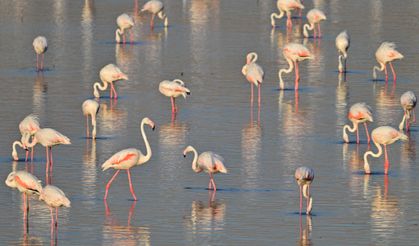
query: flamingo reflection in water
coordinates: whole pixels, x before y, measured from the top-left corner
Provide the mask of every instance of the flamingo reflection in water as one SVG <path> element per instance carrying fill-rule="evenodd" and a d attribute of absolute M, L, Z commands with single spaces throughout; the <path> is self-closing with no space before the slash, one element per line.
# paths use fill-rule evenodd
<path fill-rule="evenodd" d="M 220 231 L 224 229 L 225 221 L 224 223 L 226 211 L 226 204 L 218 200 L 211 200 L 207 202 L 201 201 L 193 201 L 191 205 L 191 211 L 190 216 L 185 216 L 185 223 L 188 228 L 192 233 L 195 236 L 199 235 L 199 232 Z"/>
<path fill-rule="evenodd" d="M 300 214 L 299 219 L 299 245 L 302 246 L 309 246 L 313 245 L 311 238 L 312 230 L 313 226 L 312 225 L 312 219 L 311 215 L 307 215 L 306 218 L 306 222 L 304 230 L 303 228 L 302 217 Z"/>

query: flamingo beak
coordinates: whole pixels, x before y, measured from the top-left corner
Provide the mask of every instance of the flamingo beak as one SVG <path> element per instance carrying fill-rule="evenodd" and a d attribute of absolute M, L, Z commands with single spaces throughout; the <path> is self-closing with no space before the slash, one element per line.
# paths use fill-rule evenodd
<path fill-rule="evenodd" d="M 184 158 L 186 158 L 186 156 L 187 155 L 183 154 Z"/>

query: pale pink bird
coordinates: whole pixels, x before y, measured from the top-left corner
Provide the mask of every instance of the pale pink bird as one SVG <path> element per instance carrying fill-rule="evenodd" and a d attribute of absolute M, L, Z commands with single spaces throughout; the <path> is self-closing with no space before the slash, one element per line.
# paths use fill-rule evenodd
<path fill-rule="evenodd" d="M 260 88 L 264 78 L 264 72 L 261 66 L 256 63 L 258 57 L 257 53 L 253 52 L 250 53 L 246 55 L 246 63 L 242 68 L 242 73 L 246 78 L 250 84 L 251 88 L 251 102 L 253 105 L 253 87 L 254 85 L 258 87 L 258 105 L 260 105 L 261 101 L 261 97 Z"/>
<path fill-rule="evenodd" d="M 147 11 L 151 13 L 152 15 L 150 23 L 151 30 L 152 29 L 154 28 L 154 19 L 156 15 L 162 20 L 164 21 L 164 27 L 167 27 L 169 23 L 168 24 L 168 19 L 166 14 L 164 11 L 164 6 L 162 2 L 157 0 L 153 0 L 146 2 L 141 10 L 141 12 Z"/>
<path fill-rule="evenodd" d="M 88 99 L 83 102 L 82 107 L 83 114 L 86 118 L 86 135 L 88 139 L 89 137 L 89 114 L 91 117 L 91 123 L 93 128 L 92 131 L 92 139 L 96 139 L 96 116 L 100 108 L 100 106 L 98 102 L 94 100 Z"/>
<path fill-rule="evenodd" d="M 37 36 L 33 41 L 33 46 L 35 51 L 37 55 L 37 60 L 36 67 L 37 71 L 42 71 L 44 68 L 44 54 L 47 50 L 48 48 L 47 39 L 43 36 Z"/>
<path fill-rule="evenodd" d="M 314 171 L 312 168 L 306 167 L 300 167 L 296 169 L 295 174 L 294 176 L 299 186 L 300 192 L 300 208 L 299 213 L 302 214 L 302 199 L 303 195 L 307 200 L 306 205 L 306 213 L 307 215 L 311 213 L 312 207 L 312 197 L 310 193 L 310 186 L 314 178 Z"/>
<path fill-rule="evenodd" d="M 416 117 L 414 111 L 417 101 L 417 97 L 413 91 L 408 91 L 403 94 L 402 95 L 400 99 L 401 105 L 404 111 L 404 115 L 402 120 L 400 124 L 399 125 L 399 129 L 402 130 L 404 129 L 404 123 L 406 120 L 406 129 L 408 132 L 410 128 L 411 118 L 413 113 L 414 120 L 413 118 L 413 122 L 416 122 Z"/>
<path fill-rule="evenodd" d="M 102 171 L 112 168 L 117 170 L 107 184 L 105 193 L 104 200 L 106 200 L 108 195 L 108 191 L 111 185 L 111 184 L 119 173 L 121 169 L 127 171 L 128 178 L 129 182 L 130 191 L 135 201 L 137 200 L 132 184 L 131 179 L 130 168 L 140 165 L 144 164 L 149 161 L 152 155 L 151 147 L 150 147 L 144 128 L 145 125 L 149 125 L 154 131 L 155 125 L 153 121 L 146 117 L 141 122 L 141 132 L 146 148 L 146 156 L 140 150 L 133 148 L 125 149 L 120 151 L 115 154 L 102 164 Z"/>
<path fill-rule="evenodd" d="M 344 73 L 346 72 L 346 68 L 347 52 L 350 46 L 350 37 L 347 32 L 346 30 L 338 34 L 335 40 L 335 44 L 339 54 L 338 60 L 339 62 L 338 69 L 339 73 Z"/>
<path fill-rule="evenodd" d="M 353 126 L 352 129 L 349 125 L 345 125 L 343 128 L 343 140 L 347 143 L 349 142 L 349 138 L 347 133 L 346 131 L 352 132 L 352 133 L 356 131 L 357 140 L 356 141 L 358 145 L 359 143 L 359 123 L 363 123 L 364 125 L 367 137 L 368 145 L 370 142 L 370 137 L 367 125 L 367 122 L 373 122 L 373 119 L 371 107 L 366 104 L 367 103 L 362 102 L 360 103 L 356 103 L 351 106 L 347 118 L 352 122 Z"/>
<path fill-rule="evenodd" d="M 372 151 L 367 151 L 364 155 L 364 169 L 366 174 L 370 174 L 371 172 L 369 164 L 367 159 L 368 155 L 370 155 L 376 158 L 380 157 L 383 153 L 381 145 L 384 145 L 385 162 L 384 163 L 384 172 L 387 176 L 389 167 L 389 162 L 387 152 L 387 145 L 391 144 L 399 140 L 405 141 L 409 139 L 406 135 L 390 126 L 382 126 L 377 128 L 372 131 L 372 139 L 378 150 L 377 154 Z"/>
<path fill-rule="evenodd" d="M 295 65 L 295 90 L 298 90 L 299 78 L 300 80 L 299 73 L 299 68 L 298 63 L 301 61 L 309 59 L 313 59 L 313 57 L 311 53 L 306 46 L 296 43 L 290 43 L 286 45 L 285 45 L 283 49 L 283 54 L 289 65 L 289 69 L 281 69 L 278 74 L 280 81 L 279 86 L 281 90 L 283 90 L 285 86 L 284 87 L 284 82 L 282 78 L 282 73 L 289 73 L 293 70 Z"/>
<path fill-rule="evenodd" d="M 168 97 L 170 97 L 171 101 L 172 109 L 172 113 L 177 113 L 178 111 L 176 106 L 175 99 L 177 97 L 182 96 L 186 99 L 186 95 L 190 95 L 190 91 L 189 89 L 185 87 L 185 83 L 181 80 L 180 79 L 176 79 L 172 81 L 166 80 L 160 82 L 159 87 L 159 91 L 164 95 Z"/>
<path fill-rule="evenodd" d="M 54 226 L 56 229 L 58 225 L 58 207 L 71 207 L 71 203 L 69 199 L 68 199 L 63 191 L 57 187 L 52 185 L 48 185 L 43 188 L 41 192 L 40 191 L 39 200 L 45 201 L 44 202 L 50 207 L 51 221 L 51 235 L 53 231 Z M 55 224 L 54 221 L 53 208 L 55 208 Z"/>
<path fill-rule="evenodd" d="M 210 178 L 208 189 L 216 191 L 216 185 L 214 180 L 213 175 L 217 173 L 226 173 L 228 172 L 224 165 L 224 159 L 219 155 L 213 152 L 209 151 L 201 153 L 199 156 L 195 148 L 191 146 L 187 146 L 183 152 L 184 158 L 188 152 L 194 152 L 194 158 L 192 162 L 192 170 L 197 173 L 204 171 L 209 174 Z"/>
<path fill-rule="evenodd" d="M 98 90 L 104 91 L 108 88 L 108 82 L 111 86 L 110 94 L 110 98 L 115 98 L 117 100 L 118 96 L 113 84 L 115 81 L 122 80 L 128 80 L 128 79 L 127 75 L 120 70 L 120 68 L 113 64 L 109 64 L 105 66 L 100 70 L 100 78 L 102 82 L 102 86 L 99 82 L 94 83 L 93 87 L 94 91 L 94 96 L 97 98 L 101 97 Z"/>
<path fill-rule="evenodd" d="M 297 0 L 278 0 L 277 3 L 277 7 L 279 11 L 279 14 L 275 13 L 272 13 L 270 17 L 271 19 L 271 23 L 272 27 L 276 27 L 276 23 L 275 19 L 281 19 L 284 15 L 285 12 L 287 15 L 287 27 L 290 28 L 292 27 L 291 15 L 291 11 L 297 9 L 302 10 L 300 9 L 304 9 L 304 6 Z"/>
<path fill-rule="evenodd" d="M 117 17 L 116 22 L 118 26 L 118 27 L 115 32 L 115 39 L 117 43 L 121 43 L 121 35 L 123 39 L 122 43 L 124 44 L 126 43 L 126 39 L 125 30 L 129 30 L 130 34 L 130 42 L 133 42 L 133 38 L 132 28 L 134 25 L 134 20 L 132 17 L 125 13 L 123 13 Z"/>
<path fill-rule="evenodd" d="M 18 145 L 26 150 L 26 156 L 25 161 L 27 161 L 29 152 L 27 145 L 29 142 L 30 138 L 34 136 L 34 135 L 40 128 L 39 120 L 37 116 L 32 114 L 31 114 L 27 116 L 20 122 L 19 126 L 19 130 L 21 134 L 21 141 L 16 141 L 13 143 L 12 150 L 12 156 L 15 161 L 17 161 L 18 157 L 16 149 L 16 145 Z M 31 151 L 31 161 L 33 160 L 34 150 L 32 146 Z"/>
<path fill-rule="evenodd" d="M 375 81 L 377 78 L 376 70 L 385 72 L 385 80 L 388 81 L 388 74 L 386 66 L 387 63 L 389 63 L 393 76 L 393 81 L 395 82 L 397 78 L 397 76 L 393 66 L 392 63 L 395 60 L 399 60 L 404 58 L 404 57 L 401 53 L 396 50 L 396 47 L 395 43 L 389 42 L 383 42 L 377 50 L 375 54 L 377 62 L 380 64 L 380 67 L 376 66 L 373 67 L 373 77 Z"/>
<path fill-rule="evenodd" d="M 319 38 L 323 35 L 321 33 L 320 22 L 327 19 L 325 15 L 321 10 L 317 9 L 311 9 L 307 14 L 307 16 L 308 24 L 305 24 L 303 28 L 303 31 L 304 37 L 308 38 L 309 36 L 308 30 L 313 30 L 314 28 L 314 38 Z M 316 32 L 315 26 L 317 23 L 317 30 Z"/>

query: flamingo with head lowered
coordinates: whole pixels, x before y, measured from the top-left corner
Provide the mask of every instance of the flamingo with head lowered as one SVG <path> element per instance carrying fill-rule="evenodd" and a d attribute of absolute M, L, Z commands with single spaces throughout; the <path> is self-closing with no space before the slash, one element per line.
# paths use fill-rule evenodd
<path fill-rule="evenodd" d="M 344 73 L 346 72 L 346 68 L 347 52 L 349 48 L 350 44 L 350 37 L 347 32 L 346 30 L 344 31 L 343 31 L 336 37 L 335 42 L 336 47 L 339 53 L 338 61 L 339 61 L 338 69 L 339 73 Z"/>
<path fill-rule="evenodd" d="M 261 66 L 256 63 L 258 57 L 257 53 L 253 52 L 247 54 L 246 59 L 246 63 L 242 68 L 242 73 L 246 78 L 250 84 L 251 88 L 251 103 L 253 106 L 253 87 L 254 85 L 258 87 L 258 104 L 260 107 L 261 100 L 260 87 L 263 81 L 264 77 L 264 72 Z"/>
<path fill-rule="evenodd" d="M 352 122 L 353 126 L 352 129 L 349 125 L 345 125 L 343 128 L 343 140 L 347 143 L 349 142 L 349 138 L 347 132 L 345 131 L 354 132 L 356 131 L 357 140 L 356 141 L 358 145 L 359 143 L 359 134 L 358 127 L 359 123 L 363 123 L 365 128 L 366 133 L 368 142 L 369 145 L 370 141 L 370 137 L 369 132 L 367 126 L 367 122 L 373 122 L 373 118 L 370 106 L 363 102 L 360 103 L 356 103 L 352 105 L 349 111 L 348 115 L 348 119 Z"/>
<path fill-rule="evenodd" d="M 82 107 L 83 114 L 86 118 L 86 135 L 88 139 L 89 137 L 89 114 L 91 117 L 91 123 L 93 128 L 92 131 L 92 139 L 96 139 L 96 116 L 99 111 L 100 106 L 98 102 L 94 100 L 88 99 L 83 102 Z"/>
<path fill-rule="evenodd" d="M 132 28 L 134 25 L 134 20 L 132 17 L 125 13 L 124 13 L 117 17 L 116 22 L 118 26 L 118 27 L 115 32 L 115 39 L 117 43 L 121 43 L 121 35 L 123 39 L 122 43 L 124 44 L 126 43 L 126 39 L 125 30 L 129 30 L 130 34 L 130 42 L 133 42 L 132 38 L 133 36 L 132 32 Z"/>
<path fill-rule="evenodd" d="M 94 83 L 93 87 L 94 91 L 94 95 L 97 99 L 98 98 L 100 97 L 99 90 L 103 91 L 107 89 L 109 83 L 111 85 L 110 96 L 110 98 L 114 98 L 117 99 L 118 95 L 115 89 L 113 84 L 115 81 L 122 80 L 128 80 L 128 76 L 120 70 L 120 68 L 113 64 L 109 64 L 105 66 L 100 70 L 100 78 L 102 82 L 102 86 L 99 82 Z"/>
<path fill-rule="evenodd" d="M 37 36 L 33 41 L 33 45 L 35 52 L 37 55 L 36 70 L 38 71 L 42 71 L 44 68 L 44 54 L 47 50 L 48 48 L 47 39 L 43 36 Z"/>
<path fill-rule="evenodd" d="M 27 116 L 20 122 L 19 127 L 19 128 L 21 135 L 21 141 L 15 141 L 12 146 L 12 155 L 13 159 L 17 161 L 18 157 L 16 149 L 16 145 L 18 145 L 26 150 L 26 156 L 25 161 L 27 161 L 29 152 L 27 146 L 31 137 L 35 136 L 34 135 L 40 128 L 39 120 L 37 116 L 33 114 L 31 114 Z M 32 146 L 31 151 L 31 160 L 33 160 L 34 150 Z"/>
<path fill-rule="evenodd" d="M 285 45 L 283 49 L 283 54 L 289 65 L 289 69 L 281 69 L 278 74 L 280 82 L 279 84 L 279 88 L 284 91 L 284 82 L 282 78 L 282 74 L 285 73 L 291 73 L 294 68 L 294 64 L 295 66 L 295 90 L 298 90 L 300 77 L 299 76 L 299 68 L 298 63 L 305 60 L 309 59 L 313 59 L 313 57 L 311 53 L 306 46 L 296 43 L 290 43 L 286 45 Z"/>
<path fill-rule="evenodd" d="M 314 38 L 319 38 L 323 35 L 321 33 L 320 22 L 327 19 L 325 15 L 322 10 L 316 9 L 311 9 L 307 14 L 307 16 L 308 24 L 305 24 L 303 28 L 303 33 L 304 37 L 308 38 L 309 36 L 308 30 L 313 30 L 314 28 Z M 316 32 L 315 26 L 317 23 L 317 30 Z"/>
<path fill-rule="evenodd" d="M 287 27 L 292 29 L 291 12 L 292 10 L 299 9 L 299 10 L 304 9 L 304 7 L 300 2 L 299 0 L 277 0 L 277 7 L 279 11 L 279 14 L 275 13 L 272 13 L 270 17 L 271 19 L 271 26 L 274 27 L 276 26 L 276 22 L 275 19 L 281 19 L 284 15 L 285 12 L 287 15 Z"/>
<path fill-rule="evenodd" d="M 417 97 L 413 91 L 408 91 L 403 94 L 402 95 L 400 99 L 401 105 L 404 111 L 404 115 L 402 120 L 400 124 L 399 125 L 399 129 L 402 130 L 404 129 L 404 124 L 406 121 L 406 130 L 409 131 L 410 127 L 411 117 L 412 113 L 414 118 L 412 122 L 416 122 L 416 117 L 414 111 L 417 101 Z"/>
<path fill-rule="evenodd" d="M 383 71 L 384 69 L 385 75 L 385 81 L 388 81 L 388 74 L 386 66 L 387 63 L 389 63 L 393 76 L 393 81 L 395 82 L 397 78 L 397 76 L 392 63 L 393 61 L 403 59 L 404 57 L 401 53 L 396 50 L 396 46 L 395 43 L 389 42 L 383 42 L 377 50 L 375 54 L 377 62 L 380 64 L 380 67 L 376 66 L 373 67 L 373 77 L 375 81 L 377 78 L 376 70 L 379 71 Z"/>
<path fill-rule="evenodd" d="M 156 15 L 162 20 L 164 21 L 164 27 L 167 27 L 168 25 L 168 19 L 166 14 L 164 11 L 164 6 L 162 2 L 158 0 L 152 0 L 147 2 L 146 2 L 141 10 L 141 12 L 145 12 L 146 11 L 150 12 L 152 15 L 151 19 L 150 24 L 151 29 L 154 29 L 154 20 Z"/>
<path fill-rule="evenodd" d="M 295 174 L 294 176 L 300 189 L 300 208 L 299 213 L 302 214 L 302 199 L 303 195 L 307 200 L 306 205 L 306 213 L 308 216 L 311 212 L 312 208 L 312 202 L 313 200 L 310 194 L 310 186 L 314 178 L 314 171 L 312 168 L 306 167 L 300 167 L 296 169 Z"/>
<path fill-rule="evenodd" d="M 172 113 L 174 114 L 178 112 L 175 101 L 176 96 L 177 97 L 182 96 L 186 99 L 186 95 L 190 95 L 190 90 L 186 87 L 184 82 L 180 79 L 176 79 L 172 81 L 166 80 L 160 82 L 159 87 L 159 91 L 164 95 L 168 97 L 170 97 L 171 101 L 172 109 Z"/>

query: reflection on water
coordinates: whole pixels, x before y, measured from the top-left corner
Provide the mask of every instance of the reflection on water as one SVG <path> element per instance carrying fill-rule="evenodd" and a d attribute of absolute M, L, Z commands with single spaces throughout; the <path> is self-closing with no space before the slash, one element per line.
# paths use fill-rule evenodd
<path fill-rule="evenodd" d="M 335 112 L 337 117 L 336 118 L 336 125 L 339 126 L 344 126 L 347 121 L 347 115 L 348 87 L 347 82 L 343 80 L 345 76 L 344 73 L 339 73 L 339 75 L 338 80 L 339 78 L 338 84 L 336 88 L 336 110 Z M 337 128 L 337 136 L 341 136 L 342 129 L 341 128 Z"/>
<path fill-rule="evenodd" d="M 382 85 L 375 82 L 373 88 L 375 93 L 376 107 L 375 112 L 377 116 L 373 118 L 378 120 L 378 125 L 395 125 L 400 123 L 392 119 L 398 119 L 400 114 L 400 105 L 399 98 L 394 95 L 395 85 L 391 83 L 390 84 L 386 83 Z M 393 88 L 390 91 L 389 86 Z"/>
<path fill-rule="evenodd" d="M 312 228 L 313 230 L 312 221 L 312 217 L 309 215 L 305 216 L 305 225 L 303 228 L 303 221 L 302 223 L 303 218 L 304 217 L 300 215 L 299 218 L 299 240 L 297 244 L 297 245 L 304 246 L 309 246 L 313 245 L 311 238 Z"/>
<path fill-rule="evenodd" d="M 261 149 L 261 136 L 262 134 L 261 127 L 256 123 L 252 121 L 244 127 L 241 132 L 241 142 L 242 164 L 244 173 L 240 176 L 244 177 L 245 182 L 244 187 L 247 188 L 258 188 L 259 171 L 261 163 L 259 157 Z"/>
<path fill-rule="evenodd" d="M 117 100 L 109 100 L 108 102 L 104 101 L 100 101 L 100 109 L 98 115 L 103 120 L 98 120 L 99 127 L 97 128 L 101 129 L 102 134 L 106 135 L 110 135 L 114 134 L 116 129 L 126 129 L 127 125 L 127 118 L 128 114 L 124 107 L 119 105 Z"/>
<path fill-rule="evenodd" d="M 82 42 L 82 55 L 83 61 L 82 59 L 83 68 L 82 73 L 84 82 L 88 82 L 92 81 L 93 59 L 93 46 L 92 48 L 93 40 L 93 34 L 94 30 L 93 29 L 94 5 L 94 0 L 85 0 L 82 10 L 81 17 L 81 26 L 82 38 L 81 36 Z"/>
<path fill-rule="evenodd" d="M 48 91 L 48 84 L 44 81 L 44 77 L 43 73 L 37 73 L 33 86 L 33 113 L 37 115 L 40 119 L 44 118 L 46 106 L 45 104 L 47 91 Z"/>
<path fill-rule="evenodd" d="M 82 181 L 81 190 L 84 197 L 87 198 L 85 202 L 93 204 L 97 202 L 93 199 L 95 199 L 96 187 L 98 183 L 97 180 L 97 170 L 96 163 L 97 159 L 96 154 L 96 140 L 86 139 L 86 143 L 85 151 L 83 155 Z"/>

